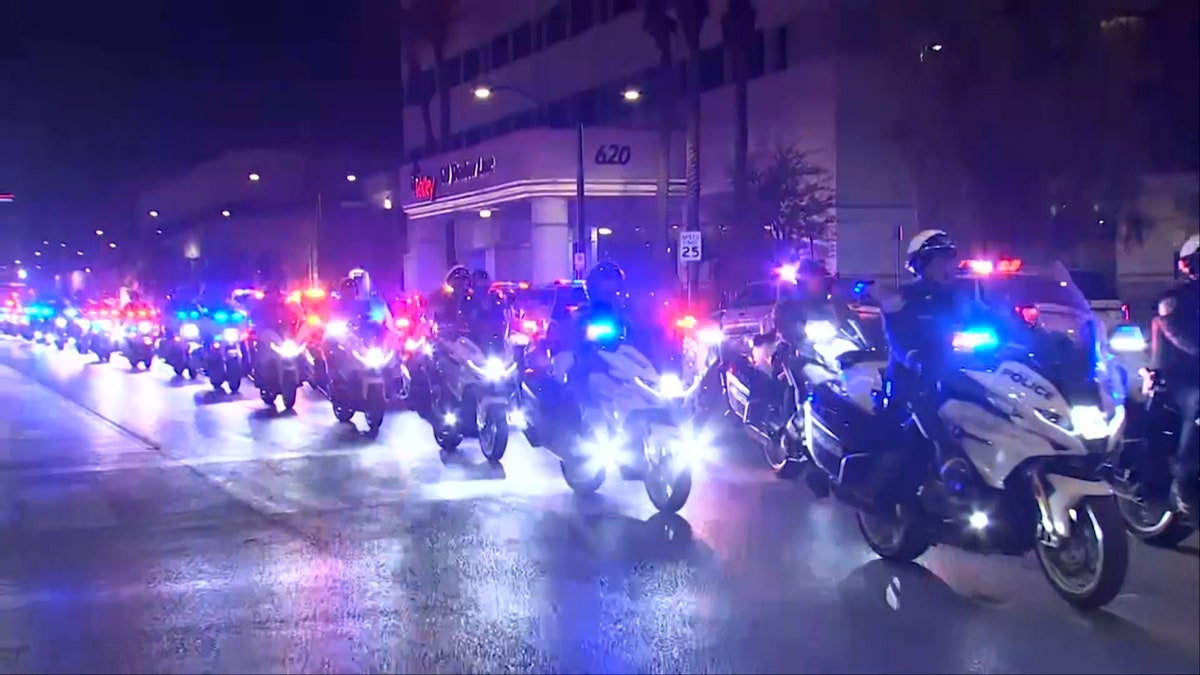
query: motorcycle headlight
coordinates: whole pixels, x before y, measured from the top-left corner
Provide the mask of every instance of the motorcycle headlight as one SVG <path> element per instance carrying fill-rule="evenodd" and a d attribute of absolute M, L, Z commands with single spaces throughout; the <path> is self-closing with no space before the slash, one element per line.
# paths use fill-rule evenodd
<path fill-rule="evenodd" d="M 468 366 L 484 379 L 490 382 L 499 382 L 511 376 L 516 371 L 516 363 L 505 364 L 500 358 L 493 356 L 486 359 L 482 366 L 470 360 L 467 361 Z"/>
<path fill-rule="evenodd" d="M 1097 406 L 1086 405 L 1072 407 L 1069 412 L 1069 419 L 1072 433 L 1079 436 L 1085 440 L 1100 440 L 1114 435 L 1120 428 L 1124 420 L 1124 406 L 1117 406 L 1111 415 L 1107 414 Z"/>
<path fill-rule="evenodd" d="M 508 340 L 509 343 L 515 346 L 528 346 L 530 342 L 529 336 L 520 332 L 514 332 L 509 335 Z"/>
<path fill-rule="evenodd" d="M 369 369 L 378 369 L 387 365 L 394 358 L 395 353 L 391 351 L 386 351 L 378 347 L 372 347 L 363 352 L 352 352 L 356 359 L 365 367 Z"/>
<path fill-rule="evenodd" d="M 149 321 L 140 321 L 137 325 L 137 329 L 139 333 L 146 334 L 151 332 L 154 328 L 154 324 Z"/>
<path fill-rule="evenodd" d="M 237 343 L 240 339 L 240 331 L 236 328 L 227 328 L 222 331 L 222 338 L 225 342 L 230 344 Z"/>
<path fill-rule="evenodd" d="M 1138 353 L 1143 351 L 1147 348 L 1147 343 L 1144 335 L 1140 327 L 1125 325 L 1115 329 L 1109 340 L 1109 348 L 1116 353 Z"/>
<path fill-rule="evenodd" d="M 83 332 L 89 331 L 91 328 L 91 321 L 85 318 L 77 319 L 77 324 Z"/>
<path fill-rule="evenodd" d="M 54 321 L 55 326 L 60 329 L 65 328 L 67 324 L 67 320 L 62 317 L 57 317 Z"/>
<path fill-rule="evenodd" d="M 200 335 L 200 331 L 197 325 L 192 323 L 188 323 L 181 326 L 179 333 L 181 338 L 188 340 L 193 340 L 198 339 Z"/>
<path fill-rule="evenodd" d="M 699 377 L 691 385 L 685 386 L 681 378 L 677 375 L 670 373 L 665 373 L 659 379 L 657 385 L 647 382 L 640 378 L 635 378 L 635 382 L 645 390 L 664 400 L 671 400 L 684 399 L 691 395 L 699 384 Z"/>
<path fill-rule="evenodd" d="M 339 337 L 345 335 L 348 331 L 348 325 L 346 321 L 340 320 L 328 322 L 326 329 L 326 335 L 333 337 Z"/>
<path fill-rule="evenodd" d="M 857 349 L 858 347 L 852 342 L 843 338 L 836 338 L 826 343 L 815 343 L 813 346 L 816 352 L 829 362 L 834 362 L 837 358 L 846 353 Z"/>
<path fill-rule="evenodd" d="M 716 346 L 722 344 L 725 338 L 723 331 L 719 326 L 707 326 L 697 331 L 696 335 L 698 342 L 705 346 Z"/>
<path fill-rule="evenodd" d="M 837 337 L 838 332 L 836 327 L 832 322 L 823 320 L 807 321 L 804 328 L 805 335 L 808 340 L 818 343 L 828 342 Z"/>
<path fill-rule="evenodd" d="M 271 343 L 270 347 L 276 354 L 285 359 L 293 359 L 302 354 L 305 350 L 305 346 L 297 343 L 291 340 L 285 340 L 281 343 Z"/>

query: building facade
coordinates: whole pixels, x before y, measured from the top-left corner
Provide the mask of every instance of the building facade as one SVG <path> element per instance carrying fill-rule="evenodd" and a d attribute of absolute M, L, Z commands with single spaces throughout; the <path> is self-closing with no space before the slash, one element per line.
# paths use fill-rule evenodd
<path fill-rule="evenodd" d="M 186 281 L 227 284 L 245 284 L 270 280 L 291 284 L 334 281 L 355 266 L 376 270 L 385 286 L 402 286 L 401 265 L 404 250 L 402 213 L 383 198 L 373 202 L 366 196 L 381 192 L 365 172 L 360 179 L 354 167 L 363 163 L 332 156 L 314 157 L 301 153 L 264 150 L 231 151 L 192 168 L 180 177 L 163 181 L 138 194 L 134 217 L 149 255 L 160 264 L 148 275 L 174 284 Z"/>
<path fill-rule="evenodd" d="M 409 82 L 410 101 L 404 119 L 410 161 L 390 176 L 402 195 L 413 238 L 406 257 L 406 277 L 424 288 L 452 261 L 485 266 L 497 277 L 543 279 L 569 275 L 574 199 L 576 125 L 584 125 L 588 226 L 597 239 L 595 255 L 601 255 L 606 237 L 627 238 L 635 251 L 637 238 L 622 229 L 671 228 L 666 244 L 677 245 L 675 230 L 684 221 L 681 200 L 673 197 L 667 224 L 655 215 L 653 187 L 661 158 L 656 137 L 658 50 L 643 28 L 642 5 L 634 0 L 532 0 L 504 3 L 464 0 L 440 74 L 425 60 L 416 84 L 441 83 L 447 93 L 421 98 L 429 89 Z M 911 234 L 913 216 L 910 183 L 888 131 L 887 65 L 880 53 L 876 18 L 865 0 L 756 0 L 757 21 L 749 59 L 749 145 L 752 164 L 760 164 L 781 148 L 799 148 L 827 172 L 836 196 L 837 247 L 832 266 L 844 274 L 890 279 L 896 274 L 900 234 Z M 744 222 L 728 210 L 734 139 L 734 104 L 729 54 L 720 25 L 726 2 L 715 0 L 701 36 L 701 220 L 707 260 L 719 255 L 724 236 L 768 242 L 760 224 Z M 671 184 L 676 191 L 683 178 L 682 141 L 675 139 L 669 160 Z M 600 147 L 629 148 L 627 163 L 595 163 Z M 684 46 L 676 40 L 674 55 L 681 85 Z M 481 101 L 473 93 L 481 85 L 493 88 L 493 95 Z M 683 127 L 683 104 L 679 102 L 672 117 Z M 635 102 L 621 95 L 631 88 L 641 93 Z M 436 182 L 448 170 L 450 182 Z"/>

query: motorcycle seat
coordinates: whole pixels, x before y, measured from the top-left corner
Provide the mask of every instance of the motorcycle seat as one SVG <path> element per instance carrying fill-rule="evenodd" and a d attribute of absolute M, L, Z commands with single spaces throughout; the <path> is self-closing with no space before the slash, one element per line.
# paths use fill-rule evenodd
<path fill-rule="evenodd" d="M 840 355 L 838 359 L 839 366 L 844 370 L 851 368 L 862 363 L 875 361 L 886 362 L 888 357 L 886 351 L 878 349 L 871 348 L 869 349 L 849 351 Z"/>

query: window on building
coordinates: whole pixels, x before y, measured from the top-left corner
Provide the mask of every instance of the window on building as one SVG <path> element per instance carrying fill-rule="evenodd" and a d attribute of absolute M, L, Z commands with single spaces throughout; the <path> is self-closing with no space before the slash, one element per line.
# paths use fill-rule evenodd
<path fill-rule="evenodd" d="M 765 36 L 763 30 L 757 30 L 755 34 L 754 38 L 750 46 L 750 52 L 747 64 L 748 66 L 748 75 L 750 79 L 756 79 L 761 77 L 765 74 L 766 68 L 766 51 Z"/>
<path fill-rule="evenodd" d="M 508 64 L 511 60 L 510 48 L 511 48 L 510 34 L 507 33 L 494 38 L 491 44 L 491 55 L 490 68 L 494 69 L 502 67 Z"/>
<path fill-rule="evenodd" d="M 525 23 L 513 31 L 512 36 L 512 59 L 515 61 L 525 58 L 531 55 L 533 50 L 532 27 L 529 23 Z"/>
<path fill-rule="evenodd" d="M 717 88 L 723 85 L 725 53 L 723 43 L 702 50 L 700 57 L 700 80 L 702 91 L 709 91 Z"/>
<path fill-rule="evenodd" d="M 560 3 L 548 12 L 543 21 L 543 39 L 542 46 L 548 47 L 563 41 L 567 38 L 568 22 L 566 6 Z"/>
<path fill-rule="evenodd" d="M 440 72 L 439 84 L 449 89 L 457 86 L 462 83 L 462 61 L 461 56 L 456 55 L 445 60 L 441 65 Z"/>
<path fill-rule="evenodd" d="M 471 83 L 478 79 L 481 72 L 480 65 L 480 50 L 472 49 L 463 54 L 462 60 L 463 68 L 463 72 L 462 77 L 464 82 Z"/>
<path fill-rule="evenodd" d="M 594 22 L 594 0 L 571 0 L 570 13 L 570 32 L 572 36 L 578 35 L 586 31 L 592 27 Z"/>
<path fill-rule="evenodd" d="M 638 6 L 638 0 L 612 0 L 612 15 L 614 18 L 626 13 L 636 10 Z"/>

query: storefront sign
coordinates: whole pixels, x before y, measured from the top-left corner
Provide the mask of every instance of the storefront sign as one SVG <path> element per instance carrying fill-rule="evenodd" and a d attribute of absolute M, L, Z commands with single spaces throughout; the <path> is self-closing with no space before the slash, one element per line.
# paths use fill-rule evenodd
<path fill-rule="evenodd" d="M 492 173 L 495 169 L 496 161 L 495 156 L 489 156 L 458 162 L 444 166 L 440 169 L 439 176 L 440 184 L 449 185 L 466 180 L 469 180 Z"/>
<path fill-rule="evenodd" d="M 438 186 L 447 186 L 494 173 L 497 161 L 493 155 L 469 160 L 465 160 L 446 165 L 440 168 L 436 177 L 427 175 L 414 175 L 412 179 L 412 188 L 416 199 L 420 201 L 431 201 L 435 199 Z"/>

